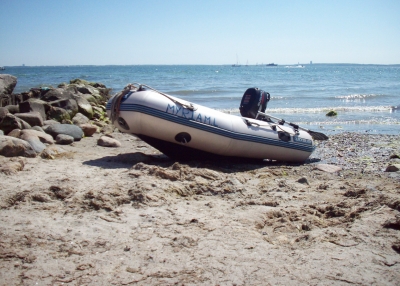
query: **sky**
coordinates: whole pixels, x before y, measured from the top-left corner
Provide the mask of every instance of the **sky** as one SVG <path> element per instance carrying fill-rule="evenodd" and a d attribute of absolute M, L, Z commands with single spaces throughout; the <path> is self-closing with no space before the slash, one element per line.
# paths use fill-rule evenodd
<path fill-rule="evenodd" d="M 306 63 L 347 63 L 370 64 L 400 64 L 400 0 L 125 0 L 0 0 L 0 66 L 91 65 L 197 64 L 218 65 L 238 63 L 251 65 L 265 63 L 289 64 Z"/>

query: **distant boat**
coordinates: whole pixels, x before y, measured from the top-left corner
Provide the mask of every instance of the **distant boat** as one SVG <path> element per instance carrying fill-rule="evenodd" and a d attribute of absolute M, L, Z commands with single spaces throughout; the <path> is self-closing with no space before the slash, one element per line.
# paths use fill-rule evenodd
<path fill-rule="evenodd" d="M 267 64 L 265 65 L 267 66 L 277 66 L 277 64 L 271 63 Z"/>
<path fill-rule="evenodd" d="M 237 60 L 236 64 L 232 64 L 232 67 L 241 67 L 241 65 L 239 64 L 237 55 L 236 54 Z"/>
<path fill-rule="evenodd" d="M 0 65 L 0 70 L 5 70 L 5 67 L 1 66 Z"/>

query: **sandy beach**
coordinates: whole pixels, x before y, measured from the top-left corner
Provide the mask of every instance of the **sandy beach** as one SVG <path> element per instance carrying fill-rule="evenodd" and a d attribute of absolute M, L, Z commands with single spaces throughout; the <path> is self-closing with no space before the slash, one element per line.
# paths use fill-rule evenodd
<path fill-rule="evenodd" d="M 64 151 L 50 157 L 22 158 L 0 158 L 2 165 L 17 163 L 21 167 L 0 173 L 1 226 L 0 231 L 0 267 L 1 285 L 331 285 L 400 285 L 400 172 L 385 172 L 389 164 L 399 164 L 400 136 L 347 133 L 331 136 L 330 140 L 321 142 L 308 161 L 299 165 L 272 162 L 236 161 L 197 161 L 175 162 L 132 135 L 115 132 L 110 134 L 122 144 L 118 149 L 98 146 L 99 133 L 62 147 Z"/>

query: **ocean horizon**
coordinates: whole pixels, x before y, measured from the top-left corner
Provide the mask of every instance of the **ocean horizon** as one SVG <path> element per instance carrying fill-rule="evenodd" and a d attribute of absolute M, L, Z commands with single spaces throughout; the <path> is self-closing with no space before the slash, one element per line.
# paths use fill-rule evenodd
<path fill-rule="evenodd" d="M 345 63 L 341 64 L 307 63 L 267 65 L 261 63 L 257 65 L 243 65 L 235 68 L 231 64 L 221 65 L 89 65 L 33 66 L 7 66 L 0 73 L 15 75 L 18 81 L 14 93 L 27 92 L 30 88 L 57 87 L 58 84 L 78 78 L 90 81 L 103 83 L 115 93 L 121 90 L 129 83 L 135 82 L 148 85 L 160 91 L 227 113 L 239 115 L 239 105 L 244 92 L 248 87 L 257 87 L 270 93 L 271 97 L 266 113 L 302 125 L 309 129 L 315 129 L 331 134 L 345 131 L 381 134 L 398 134 L 400 129 L 400 64 L 386 65 Z M 338 116 L 328 118 L 325 114 L 332 109 L 338 112 Z"/>

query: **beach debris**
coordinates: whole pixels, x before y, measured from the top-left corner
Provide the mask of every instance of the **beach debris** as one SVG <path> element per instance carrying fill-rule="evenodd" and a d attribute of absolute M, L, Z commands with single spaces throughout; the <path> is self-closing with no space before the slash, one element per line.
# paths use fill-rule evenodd
<path fill-rule="evenodd" d="M 387 167 L 385 171 L 386 172 L 398 172 L 400 169 L 400 164 L 392 164 L 388 166 Z"/>
<path fill-rule="evenodd" d="M 400 241 L 395 242 L 392 246 L 392 249 L 396 251 L 396 252 L 400 254 Z"/>
<path fill-rule="evenodd" d="M 306 177 L 302 177 L 296 181 L 299 183 L 309 185 L 308 179 Z"/>
<path fill-rule="evenodd" d="M 400 230 L 400 216 L 395 217 L 397 218 L 390 219 L 386 221 L 383 225 L 384 228 L 389 228 L 397 230 Z"/>
<path fill-rule="evenodd" d="M 59 146 L 55 145 L 50 145 L 45 148 L 40 155 L 42 159 L 54 159 L 59 157 L 63 157 L 67 156 L 72 157 L 73 155 L 72 153 L 65 150 Z"/>
<path fill-rule="evenodd" d="M 342 170 L 342 168 L 338 166 L 334 165 L 326 164 L 318 164 L 314 167 L 317 169 L 325 172 L 332 173 L 338 172 Z"/>
<path fill-rule="evenodd" d="M 5 174 L 8 175 L 16 174 L 18 172 L 23 170 L 25 165 L 24 161 L 22 159 L 16 158 L 12 158 L 10 159 L 0 160 L 0 172 Z"/>

